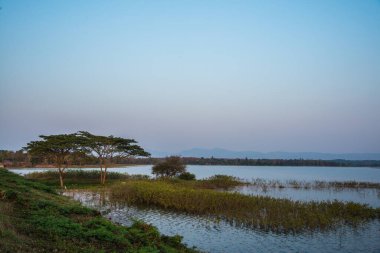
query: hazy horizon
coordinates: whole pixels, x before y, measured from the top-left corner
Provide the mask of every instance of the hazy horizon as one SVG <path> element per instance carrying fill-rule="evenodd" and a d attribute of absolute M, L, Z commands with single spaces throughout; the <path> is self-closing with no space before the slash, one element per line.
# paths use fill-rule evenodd
<path fill-rule="evenodd" d="M 179 1 L 41 1 L 0 1 L 0 149 L 18 150 L 30 141 L 38 139 L 38 135 L 67 133 L 85 130 L 98 134 L 135 138 L 145 149 L 176 152 L 197 147 L 236 150 L 338 153 L 380 153 L 380 1 Z"/>

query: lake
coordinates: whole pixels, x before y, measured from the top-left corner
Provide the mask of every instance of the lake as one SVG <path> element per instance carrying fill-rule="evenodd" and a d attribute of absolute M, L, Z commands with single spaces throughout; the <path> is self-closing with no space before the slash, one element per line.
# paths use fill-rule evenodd
<path fill-rule="evenodd" d="M 344 225 L 333 231 L 319 231 L 296 234 L 280 234 L 242 227 L 238 227 L 223 221 L 215 221 L 202 217 L 153 208 L 138 208 L 134 206 L 116 206 L 106 201 L 108 196 L 97 193 L 78 191 L 68 191 L 64 193 L 88 206 L 98 209 L 107 217 L 115 222 L 125 225 L 130 225 L 133 219 L 140 219 L 157 227 L 163 234 L 170 235 L 178 234 L 184 237 L 183 241 L 190 246 L 195 246 L 201 250 L 218 253 L 231 252 L 340 252 L 380 252 L 380 221 L 373 221 L 356 228 Z M 341 181 L 380 182 L 380 169 L 374 168 L 312 167 L 278 167 L 268 166 L 264 167 L 244 166 L 188 166 L 188 171 L 195 174 L 198 179 L 209 177 L 216 174 L 222 174 L 234 176 L 249 181 L 258 178 L 283 181 L 292 180 L 311 182 L 316 180 L 327 181 Z M 327 189 L 297 189 L 289 188 L 279 189 L 275 188 L 261 189 L 243 186 L 232 190 L 246 194 L 263 195 L 305 201 L 316 200 L 316 201 L 337 199 L 344 201 L 351 201 L 368 204 L 375 207 L 380 207 L 380 195 L 378 189 L 345 189 L 341 190 Z M 151 166 L 129 166 L 131 167 L 113 168 L 108 170 L 122 173 L 151 175 Z M 35 171 L 44 171 L 48 169 L 12 169 L 11 171 L 21 174 L 25 174 Z"/>

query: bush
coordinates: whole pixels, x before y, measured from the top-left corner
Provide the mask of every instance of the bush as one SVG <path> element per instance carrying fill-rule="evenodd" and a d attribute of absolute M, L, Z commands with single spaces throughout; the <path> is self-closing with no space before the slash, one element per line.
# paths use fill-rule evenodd
<path fill-rule="evenodd" d="M 186 172 L 186 165 L 184 165 L 181 158 L 177 156 L 172 156 L 167 158 L 166 157 L 165 161 L 157 164 L 152 167 L 152 174 L 153 174 L 160 177 L 173 177 L 185 172 Z"/>
<path fill-rule="evenodd" d="M 10 190 L 6 190 L 2 195 L 4 195 L 4 198 L 8 200 L 16 200 L 18 197 L 18 193 L 16 191 L 9 189 Z"/>
<path fill-rule="evenodd" d="M 181 173 L 178 177 L 179 179 L 186 180 L 195 180 L 196 178 L 195 174 L 193 174 L 188 172 L 185 172 Z"/>
<path fill-rule="evenodd" d="M 202 188 L 211 189 L 227 189 L 225 190 L 238 186 L 245 184 L 237 178 L 232 176 L 222 175 L 215 175 L 206 179 L 202 180 L 199 181 Z"/>

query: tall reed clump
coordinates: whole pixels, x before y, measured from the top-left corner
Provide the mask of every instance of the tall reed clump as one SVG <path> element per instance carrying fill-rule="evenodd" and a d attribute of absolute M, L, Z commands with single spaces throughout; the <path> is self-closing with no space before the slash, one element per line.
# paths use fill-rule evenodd
<path fill-rule="evenodd" d="M 237 178 L 232 176 L 222 175 L 215 175 L 204 180 L 200 180 L 196 183 L 199 188 L 211 189 L 228 189 L 232 188 L 246 184 L 241 180 Z"/>
<path fill-rule="evenodd" d="M 234 224 L 278 232 L 299 232 L 305 230 L 327 229 L 336 227 L 341 224 L 357 224 L 372 219 L 376 219 L 380 217 L 380 209 L 374 209 L 367 206 L 350 202 L 346 203 L 336 201 L 330 202 L 303 202 L 260 196 L 248 196 L 237 193 L 221 192 L 205 189 L 196 189 L 168 183 L 164 181 L 129 181 L 111 187 L 110 194 L 110 201 L 114 203 L 124 204 L 151 205 L 171 210 L 180 211 L 192 214 L 203 215 L 223 219 Z"/>
<path fill-rule="evenodd" d="M 282 188 L 305 189 L 318 189 L 316 190 L 323 189 L 380 189 L 380 183 L 370 182 L 345 181 L 309 181 L 311 182 L 305 181 L 289 180 L 285 181 L 275 180 L 269 180 L 257 178 L 252 180 L 252 181 L 248 183 L 249 185 L 264 188 Z"/>

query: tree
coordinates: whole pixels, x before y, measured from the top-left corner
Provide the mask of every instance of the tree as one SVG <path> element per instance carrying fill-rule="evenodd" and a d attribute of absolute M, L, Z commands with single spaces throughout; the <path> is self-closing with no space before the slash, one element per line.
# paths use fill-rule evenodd
<path fill-rule="evenodd" d="M 82 146 L 83 151 L 97 158 L 99 162 L 100 170 L 100 180 L 101 184 L 105 184 L 106 180 L 107 173 L 107 169 L 114 158 L 119 157 L 127 158 L 131 157 L 140 156 L 150 156 L 150 154 L 140 147 L 134 139 L 127 139 L 119 137 L 94 135 L 85 131 L 81 131 L 77 133 L 85 140 Z"/>
<path fill-rule="evenodd" d="M 38 136 L 43 140 L 29 142 L 25 148 L 24 148 L 32 157 L 36 157 L 51 160 L 57 169 L 58 169 L 61 189 L 64 187 L 64 172 L 66 168 L 70 165 L 72 157 L 75 153 L 80 152 L 81 138 L 75 134 L 62 134 L 58 135 L 51 135 L 47 136 L 43 135 Z"/>
<path fill-rule="evenodd" d="M 185 172 L 186 172 L 186 166 L 187 165 L 183 164 L 182 159 L 178 156 L 170 156 L 172 157 L 168 157 L 162 162 L 157 164 L 152 167 L 152 174 L 162 177 L 173 177 Z"/>

